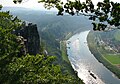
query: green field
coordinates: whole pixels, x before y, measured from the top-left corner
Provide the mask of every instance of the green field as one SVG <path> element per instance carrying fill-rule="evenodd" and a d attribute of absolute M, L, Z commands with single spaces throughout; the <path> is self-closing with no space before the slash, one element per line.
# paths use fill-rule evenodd
<path fill-rule="evenodd" d="M 120 55 L 105 55 L 104 57 L 113 64 L 120 64 Z"/>

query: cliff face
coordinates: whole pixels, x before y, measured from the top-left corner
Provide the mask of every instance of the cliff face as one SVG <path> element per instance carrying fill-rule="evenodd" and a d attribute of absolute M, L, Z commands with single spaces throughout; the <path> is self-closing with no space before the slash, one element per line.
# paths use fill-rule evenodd
<path fill-rule="evenodd" d="M 35 55 L 39 53 L 40 49 L 40 40 L 37 28 L 37 25 L 36 24 L 28 23 L 27 26 L 25 23 L 24 27 L 23 25 L 21 29 L 20 27 L 20 30 L 15 30 L 15 34 L 18 36 L 21 36 L 25 39 L 22 40 L 23 42 L 24 47 L 23 48 L 22 53 L 26 54 L 29 53 L 31 55 Z"/>

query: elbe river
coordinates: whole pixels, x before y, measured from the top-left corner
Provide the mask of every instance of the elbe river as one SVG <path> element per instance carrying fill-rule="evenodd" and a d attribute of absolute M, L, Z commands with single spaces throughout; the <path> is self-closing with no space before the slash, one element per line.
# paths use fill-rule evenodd
<path fill-rule="evenodd" d="M 90 51 L 88 46 L 87 43 L 87 36 L 90 31 L 89 29 L 88 31 L 86 31 L 73 35 L 67 42 L 67 51 L 68 57 L 72 66 L 74 70 L 78 72 L 78 77 L 82 79 L 85 84 L 120 84 L 120 79 L 119 79 L 102 64 L 97 61 L 97 60 Z"/>

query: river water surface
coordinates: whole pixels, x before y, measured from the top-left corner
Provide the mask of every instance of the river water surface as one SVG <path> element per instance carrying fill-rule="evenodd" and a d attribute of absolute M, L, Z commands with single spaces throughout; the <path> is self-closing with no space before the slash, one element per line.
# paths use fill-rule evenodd
<path fill-rule="evenodd" d="M 78 77 L 82 79 L 85 84 L 120 84 L 120 80 L 111 72 L 105 67 L 100 63 L 97 60 L 89 50 L 87 43 L 87 36 L 90 31 L 85 31 L 83 32 L 82 32 L 71 37 L 67 42 L 67 51 L 68 57 L 74 70 L 78 72 Z"/>

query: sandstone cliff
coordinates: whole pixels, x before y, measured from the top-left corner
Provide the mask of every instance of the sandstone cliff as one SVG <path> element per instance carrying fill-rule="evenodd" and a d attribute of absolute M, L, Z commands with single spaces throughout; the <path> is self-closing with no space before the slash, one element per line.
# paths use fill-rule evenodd
<path fill-rule="evenodd" d="M 23 49 L 22 49 L 21 53 L 27 54 L 28 53 L 31 55 L 35 55 L 39 53 L 40 49 L 40 40 L 37 28 L 37 25 L 35 24 L 30 23 L 26 24 L 24 21 L 24 25 L 18 30 L 14 30 L 16 31 L 14 32 L 17 36 L 22 37 L 24 38 L 22 39 L 21 37 L 21 42 L 22 40 L 21 44 L 23 45 Z"/>

